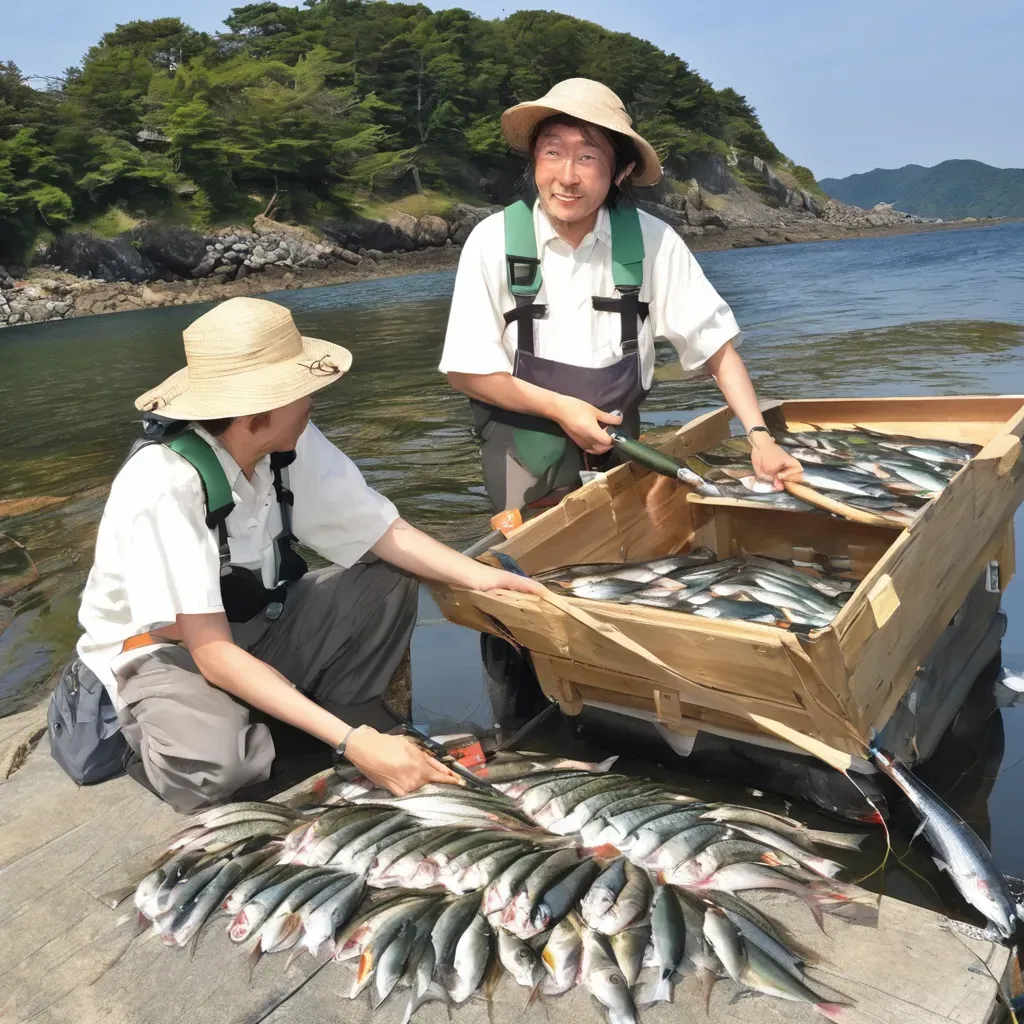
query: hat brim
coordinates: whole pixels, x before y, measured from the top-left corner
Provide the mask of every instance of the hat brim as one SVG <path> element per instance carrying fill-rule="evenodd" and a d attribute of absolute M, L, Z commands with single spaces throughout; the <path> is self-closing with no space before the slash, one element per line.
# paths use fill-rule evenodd
<path fill-rule="evenodd" d="M 558 107 L 537 102 L 524 102 L 510 108 L 502 114 L 501 123 L 504 135 L 512 150 L 529 155 L 532 135 L 538 124 L 548 118 L 562 113 L 627 137 L 636 144 L 640 157 L 640 165 L 632 172 L 631 181 L 636 186 L 648 186 L 657 183 L 663 174 L 659 157 L 653 147 L 629 126 L 619 122 L 613 122 L 602 107 L 593 106 L 581 100 L 568 100 Z"/>
<path fill-rule="evenodd" d="M 234 374 L 219 376 L 209 389 L 191 388 L 187 367 L 174 373 L 159 385 L 136 399 L 135 407 L 142 412 L 153 412 L 170 419 L 187 420 L 202 420 L 254 415 L 281 407 L 315 392 L 341 378 L 351 368 L 352 354 L 342 346 L 318 339 L 302 336 L 302 353 L 298 357 Z"/>

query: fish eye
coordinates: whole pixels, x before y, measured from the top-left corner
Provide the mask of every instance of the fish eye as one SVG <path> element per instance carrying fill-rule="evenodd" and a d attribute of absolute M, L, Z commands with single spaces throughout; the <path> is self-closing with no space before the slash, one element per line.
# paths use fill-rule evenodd
<path fill-rule="evenodd" d="M 516 954 L 517 958 L 524 961 L 530 959 L 530 954 L 528 950 L 524 949 L 520 949 Z"/>
<path fill-rule="evenodd" d="M 621 985 L 624 983 L 624 979 L 620 975 L 616 974 L 612 974 L 609 978 L 610 983 L 613 985 Z"/>

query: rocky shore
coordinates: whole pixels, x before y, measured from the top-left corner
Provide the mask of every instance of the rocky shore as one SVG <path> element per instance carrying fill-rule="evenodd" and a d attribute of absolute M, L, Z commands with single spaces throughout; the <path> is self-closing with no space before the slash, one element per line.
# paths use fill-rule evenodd
<path fill-rule="evenodd" d="M 454 204 L 445 217 L 430 215 L 419 218 L 397 211 L 385 221 L 360 217 L 320 222 L 313 228 L 284 225 L 260 215 L 250 226 L 228 228 L 204 234 L 185 228 L 146 222 L 110 240 L 79 232 L 63 235 L 38 256 L 36 265 L 18 280 L 0 266 L 0 327 L 117 311 L 210 302 L 233 296 L 454 268 L 466 237 L 478 221 L 500 208 Z M 757 158 L 731 165 L 719 158 L 709 158 L 696 169 L 695 177 L 685 182 L 668 180 L 637 197 L 640 207 L 672 224 L 695 251 L 949 228 L 958 224 L 931 224 L 883 206 L 870 211 L 846 205 L 800 187 Z"/>

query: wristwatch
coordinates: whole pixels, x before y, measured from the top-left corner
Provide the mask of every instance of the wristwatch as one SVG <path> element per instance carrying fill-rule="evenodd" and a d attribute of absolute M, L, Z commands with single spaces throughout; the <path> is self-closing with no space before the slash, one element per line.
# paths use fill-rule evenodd
<path fill-rule="evenodd" d="M 747 431 L 747 439 L 750 440 L 752 434 L 759 432 L 762 432 L 771 437 L 771 432 L 766 426 L 760 425 L 755 425 Z"/>
<path fill-rule="evenodd" d="M 346 759 L 346 752 L 347 744 L 352 734 L 359 726 L 351 726 L 348 730 L 339 744 L 334 749 L 333 753 L 335 761 L 342 759 Z"/>

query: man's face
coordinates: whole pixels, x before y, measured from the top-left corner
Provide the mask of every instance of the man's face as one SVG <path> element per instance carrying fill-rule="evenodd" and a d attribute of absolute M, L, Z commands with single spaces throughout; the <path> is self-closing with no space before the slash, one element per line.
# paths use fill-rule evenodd
<path fill-rule="evenodd" d="M 616 156 L 611 144 L 601 132 L 595 129 L 585 133 L 578 127 L 563 126 L 556 123 L 545 128 L 537 140 L 534 155 L 536 188 L 543 208 L 551 219 L 567 223 L 577 223 L 593 216 L 606 199 L 612 182 Z"/>
<path fill-rule="evenodd" d="M 271 450 L 288 451 L 292 450 L 309 422 L 311 406 L 311 398 L 306 396 L 268 413 L 271 421 L 262 431 L 261 441 L 272 446 Z"/>

